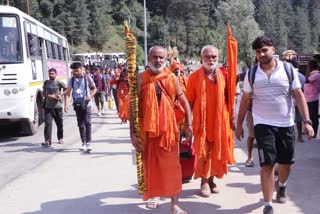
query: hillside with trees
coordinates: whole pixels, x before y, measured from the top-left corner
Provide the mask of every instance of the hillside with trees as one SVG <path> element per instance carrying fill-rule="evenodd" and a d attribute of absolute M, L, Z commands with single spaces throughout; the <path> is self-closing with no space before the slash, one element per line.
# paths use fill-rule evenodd
<path fill-rule="evenodd" d="M 320 0 L 199 0 L 146 0 L 147 13 L 148 47 L 158 44 L 168 47 L 177 46 L 182 58 L 188 56 L 193 57 L 198 56 L 201 47 L 208 44 L 214 44 L 219 48 L 223 61 L 225 54 L 226 24 L 230 23 L 234 37 L 238 40 L 239 58 L 243 63 L 249 66 L 253 60 L 253 52 L 250 44 L 257 35 L 265 34 L 275 39 L 277 53 L 280 54 L 289 48 L 299 53 L 318 53 L 320 49 Z M 125 46 L 123 32 L 123 21 L 130 19 L 130 25 L 138 40 L 139 46 L 137 51 L 139 62 L 143 63 L 143 39 L 144 15 L 143 0 L 30 0 L 30 7 L 31 15 L 68 38 L 72 53 L 92 51 L 101 51 L 105 52 L 124 51 Z M 11 0 L 10 5 L 20 8 L 22 11 L 26 11 L 26 0 Z"/>

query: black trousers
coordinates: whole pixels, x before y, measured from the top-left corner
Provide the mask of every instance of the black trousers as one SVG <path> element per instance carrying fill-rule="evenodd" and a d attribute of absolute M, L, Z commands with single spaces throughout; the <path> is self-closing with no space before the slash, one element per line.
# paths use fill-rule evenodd
<path fill-rule="evenodd" d="M 112 88 L 112 91 L 116 106 L 117 110 L 118 114 L 119 112 L 119 106 L 118 102 L 117 89 Z"/>
<path fill-rule="evenodd" d="M 318 100 L 310 102 L 307 102 L 309 112 L 309 116 L 313 124 L 313 128 L 314 130 L 315 136 L 317 135 L 318 125 L 319 125 L 318 118 L 318 109 L 319 103 L 318 105 Z"/>
<path fill-rule="evenodd" d="M 45 141 L 47 141 L 51 142 L 52 140 L 52 124 L 53 118 L 55 122 L 57 127 L 57 136 L 58 140 L 61 139 L 63 139 L 63 112 L 62 108 L 56 108 L 52 109 L 48 108 L 45 108 L 45 124 L 44 133 Z"/>
<path fill-rule="evenodd" d="M 77 110 L 76 113 L 77 121 L 79 129 L 81 139 L 82 143 L 90 143 L 91 141 L 91 107 L 87 107 L 87 110 Z"/>

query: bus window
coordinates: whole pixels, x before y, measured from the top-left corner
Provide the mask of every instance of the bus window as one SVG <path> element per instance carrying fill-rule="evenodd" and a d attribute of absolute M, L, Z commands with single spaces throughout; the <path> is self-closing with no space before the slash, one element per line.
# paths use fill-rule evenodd
<path fill-rule="evenodd" d="M 39 48 L 38 37 L 35 35 L 28 33 L 27 38 L 28 38 L 28 42 L 30 57 L 37 57 L 39 54 Z"/>
<path fill-rule="evenodd" d="M 66 48 L 63 48 L 63 52 L 62 50 L 63 56 L 63 58 L 66 62 L 67 57 L 66 59 Z"/>
<path fill-rule="evenodd" d="M 39 37 L 38 36 L 39 50 L 39 54 L 40 58 L 42 58 L 42 54 L 43 40 Z"/>
<path fill-rule="evenodd" d="M 46 44 L 47 58 L 49 59 L 53 58 L 52 50 L 51 43 L 51 42 L 46 40 L 45 42 Z"/>
<path fill-rule="evenodd" d="M 52 49 L 52 56 L 53 54 L 52 58 L 54 59 L 57 59 L 57 44 L 53 43 L 51 43 Z"/>
<path fill-rule="evenodd" d="M 7 63 L 11 63 L 22 62 L 22 54 L 21 35 L 19 30 L 18 27 L 19 22 L 16 16 L 4 15 L 0 15 L 0 64 Z"/>
<path fill-rule="evenodd" d="M 62 55 L 62 51 L 63 51 L 61 46 L 59 44 L 58 47 L 58 59 L 61 60 L 63 59 Z"/>

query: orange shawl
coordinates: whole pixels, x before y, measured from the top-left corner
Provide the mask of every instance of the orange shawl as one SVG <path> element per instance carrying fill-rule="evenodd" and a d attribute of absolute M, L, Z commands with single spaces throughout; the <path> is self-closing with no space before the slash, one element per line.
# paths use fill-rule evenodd
<path fill-rule="evenodd" d="M 225 82 L 224 77 L 219 68 L 216 75 L 218 84 L 215 93 L 215 97 L 213 97 L 215 104 L 211 107 L 211 116 L 214 121 L 214 127 L 206 127 L 207 125 L 207 113 L 210 109 L 207 109 L 206 84 L 206 75 L 203 67 L 202 67 L 189 77 L 187 96 L 189 101 L 193 102 L 193 119 L 194 141 L 195 154 L 200 158 L 208 159 L 213 158 L 217 160 L 227 160 L 228 163 L 234 163 L 233 152 L 233 144 L 232 131 L 231 131 L 229 115 L 227 111 L 225 92 Z M 208 140 L 214 144 L 211 154 L 207 154 L 207 150 L 204 143 Z M 214 132 L 213 139 L 208 139 L 207 132 Z M 188 87 L 190 82 L 190 88 Z M 208 129 L 212 128 L 212 130 Z"/>
<path fill-rule="evenodd" d="M 165 68 L 164 71 L 157 75 L 152 74 L 151 70 L 146 70 L 145 72 L 141 73 L 142 77 L 141 93 L 139 105 L 140 105 L 141 130 L 142 134 L 142 141 L 145 141 L 147 133 L 149 137 L 157 137 L 161 136 L 160 146 L 164 149 L 170 151 L 172 146 L 177 144 L 178 136 L 179 131 L 178 130 L 175 118 L 174 110 L 172 106 L 164 92 L 162 92 L 160 103 L 160 106 L 158 104 L 155 87 L 155 82 L 160 81 L 160 79 L 162 83 L 173 102 L 176 95 L 176 92 L 174 84 L 174 76 L 168 68 Z"/>

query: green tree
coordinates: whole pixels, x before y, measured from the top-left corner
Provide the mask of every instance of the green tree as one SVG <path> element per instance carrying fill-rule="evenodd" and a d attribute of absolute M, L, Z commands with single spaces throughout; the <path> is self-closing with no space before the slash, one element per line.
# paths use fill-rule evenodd
<path fill-rule="evenodd" d="M 185 32 L 186 36 L 185 47 L 185 54 L 191 56 L 198 55 L 200 49 L 203 44 L 206 43 L 204 33 L 205 29 L 208 25 L 209 17 L 209 2 L 205 0 L 196 1 L 190 0 L 183 1 L 179 0 L 173 0 L 167 11 L 168 22 L 170 26 L 168 28 L 172 30 L 169 35 L 175 35 L 176 41 L 180 39 L 176 36 L 181 34 L 179 33 L 178 28 L 177 21 L 181 21 L 185 27 Z M 181 50 L 179 46 L 177 47 Z"/>
<path fill-rule="evenodd" d="M 104 1 L 102 0 L 87 0 L 88 8 L 90 10 L 89 17 L 90 23 L 88 28 L 89 34 L 87 41 L 89 45 L 97 51 L 101 51 L 103 49 L 103 45 L 108 41 L 108 34 L 109 32 L 107 30 L 108 26 L 108 22 L 107 9 Z"/>
<path fill-rule="evenodd" d="M 72 45 L 79 45 L 86 41 L 88 36 L 89 16 L 89 11 L 86 4 L 85 0 L 65 0 L 64 8 L 65 8 L 64 12 L 62 13 L 60 17 L 63 21 L 64 31 L 67 38 L 70 41 Z"/>
<path fill-rule="evenodd" d="M 311 26 L 310 30 L 311 36 L 311 44 L 313 48 L 313 52 L 320 52 L 320 1 L 315 0 L 311 0 L 313 1 L 310 1 L 309 10 L 309 17 Z"/>
<path fill-rule="evenodd" d="M 299 53 L 307 53 L 311 51 L 311 41 L 310 30 L 310 26 L 308 18 L 308 13 L 306 9 L 302 7 L 295 7 L 294 12 L 295 10 L 295 15 L 293 21 L 294 19 L 295 26 L 293 30 L 292 39 L 294 46 L 294 50 Z"/>
<path fill-rule="evenodd" d="M 274 38 L 276 46 L 276 52 L 281 55 L 284 51 L 288 50 L 289 36 L 289 34 L 291 30 L 294 23 L 292 21 L 292 8 L 288 2 L 287 0 L 279 0 L 275 5 L 275 14 L 274 16 L 276 17 L 275 22 L 275 27 Z"/>
<path fill-rule="evenodd" d="M 216 18 L 218 22 L 217 29 L 223 35 L 226 37 L 226 24 L 229 23 L 232 29 L 233 36 L 237 39 L 238 43 L 238 56 L 239 60 L 241 60 L 249 67 L 251 66 L 254 60 L 254 54 L 252 50 L 251 44 L 255 38 L 264 33 L 260 29 L 258 24 L 255 20 L 254 16 L 255 8 L 252 1 L 250 0 L 236 1 L 228 0 L 226 1 L 220 2 L 216 12 Z M 226 56 L 226 51 L 223 51 L 223 56 Z"/>

